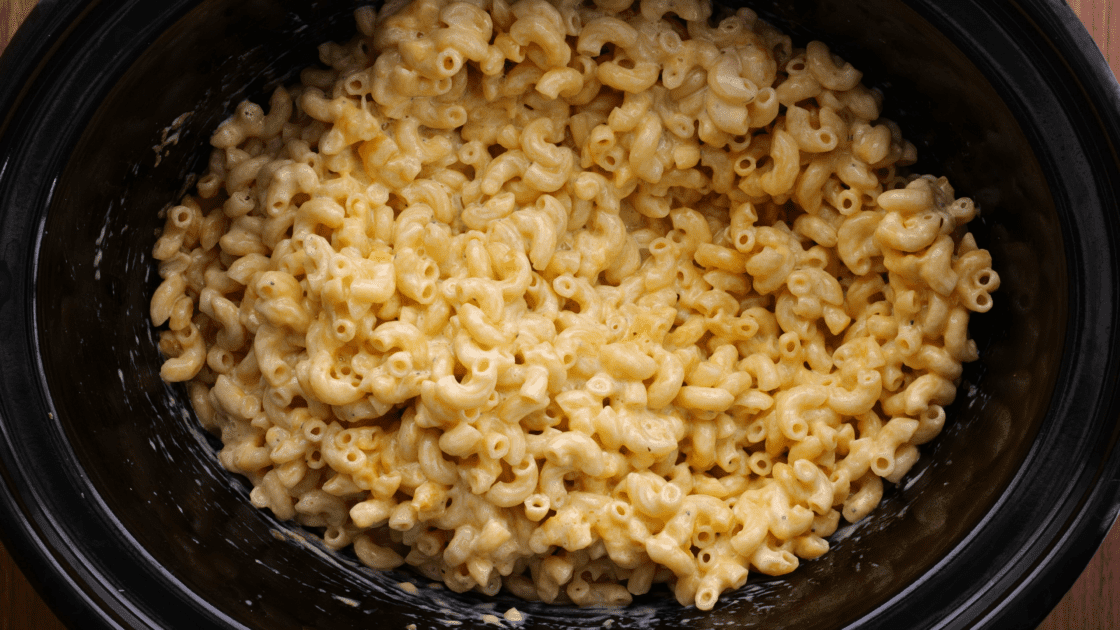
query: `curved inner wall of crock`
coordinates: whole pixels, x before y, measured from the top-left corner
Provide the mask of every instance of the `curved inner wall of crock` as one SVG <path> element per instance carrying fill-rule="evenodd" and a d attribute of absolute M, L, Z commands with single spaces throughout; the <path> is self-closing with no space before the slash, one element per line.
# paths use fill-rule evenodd
<path fill-rule="evenodd" d="M 158 279 L 150 253 L 161 221 L 156 214 L 182 194 L 184 178 L 205 168 L 209 134 L 245 96 L 264 103 L 273 86 L 293 81 L 299 68 L 318 59 L 314 47 L 324 39 L 347 39 L 353 31 L 350 3 L 324 2 L 308 7 L 271 1 L 208 0 L 187 14 L 140 54 L 97 109 L 60 179 L 42 243 L 38 291 L 42 357 L 52 401 L 83 468 L 122 526 L 176 579 L 227 615 L 247 625 L 273 627 L 396 627 L 436 619 L 481 625 L 481 615 L 515 606 L 525 614 L 527 628 L 589 627 L 615 618 L 614 627 L 827 627 L 857 618 L 930 568 L 980 520 L 1016 473 L 1045 413 L 1062 349 L 1067 287 L 1056 210 L 1029 142 L 986 78 L 946 39 L 931 30 L 918 14 L 897 2 L 767 2 L 762 13 L 803 45 L 811 38 L 823 39 L 886 93 L 885 112 L 921 150 L 917 171 L 948 175 L 959 194 L 975 197 L 984 214 L 972 227 L 982 245 L 990 248 L 1003 281 L 993 310 L 972 320 L 983 359 L 968 366 L 945 432 L 922 450 L 922 460 L 866 521 L 838 530 L 829 553 L 782 578 L 754 579 L 708 614 L 678 605 L 660 588 L 623 611 L 576 610 L 427 588 L 428 581 L 406 572 L 378 573 L 360 567 L 351 553 L 329 552 L 304 531 L 250 506 L 247 483 L 221 469 L 214 457 L 216 442 L 198 427 L 182 387 L 165 385 L 158 377 L 161 361 L 148 315 L 149 299 Z M 402 580 L 421 586 L 416 594 L 400 589 Z"/>

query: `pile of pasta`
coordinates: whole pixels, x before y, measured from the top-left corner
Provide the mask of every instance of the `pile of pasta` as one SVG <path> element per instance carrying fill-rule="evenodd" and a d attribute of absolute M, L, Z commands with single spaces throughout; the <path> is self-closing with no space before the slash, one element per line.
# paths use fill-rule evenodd
<path fill-rule="evenodd" d="M 247 101 L 212 136 L 213 154 L 195 192 L 170 209 L 154 251 L 162 281 L 151 302 L 168 382 L 185 381 L 199 421 L 221 435 L 220 463 L 252 481 L 252 504 L 321 531 L 326 546 L 353 549 L 360 561 L 379 570 L 406 564 L 453 589 L 586 605 L 622 605 L 666 582 L 681 604 L 710 610 L 724 591 L 742 586 L 751 571 L 780 576 L 825 553 L 841 518 L 856 522 L 879 504 L 885 482 L 898 482 L 942 427 L 964 363 L 978 357 L 968 333 L 969 312 L 989 310 L 999 278 L 965 226 L 978 211 L 942 178 L 905 174 L 917 151 L 880 112 L 882 95 L 861 85 L 861 73 L 817 41 L 802 49 L 747 8 L 720 16 L 703 0 L 469 0 L 417 0 L 388 10 L 358 9 L 356 38 L 319 47 L 321 67 L 304 70 L 300 85 L 275 90 L 267 109 Z"/>

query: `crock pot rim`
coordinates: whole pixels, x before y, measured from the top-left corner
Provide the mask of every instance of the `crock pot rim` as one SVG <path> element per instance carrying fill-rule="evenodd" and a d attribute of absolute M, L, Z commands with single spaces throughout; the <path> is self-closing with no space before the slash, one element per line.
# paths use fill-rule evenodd
<path fill-rule="evenodd" d="M 110 587 L 109 577 L 73 549 L 72 541 L 54 515 L 26 500 L 28 492 L 21 492 L 20 488 L 31 488 L 21 471 L 12 471 L 8 463 L 14 461 L 12 445 L 17 440 L 9 432 L 4 418 L 0 415 L 0 513 L 12 518 L 0 518 L 0 540 L 23 575 L 56 616 L 68 627 L 113 630 L 159 627 L 129 595 Z M 101 0 L 39 0 L 0 55 L 0 75 L 9 79 L 0 83 L 0 148 L 4 147 L 8 136 L 19 135 L 22 130 L 11 128 L 11 123 L 43 77 L 43 71 L 57 57 L 67 41 L 90 15 L 106 3 Z M 23 288 L 28 298 L 33 295 L 36 243 L 30 247 L 31 259 L 25 273 L 5 278 L 7 256 L 0 256 L 0 306 L 13 290 Z M 212 622 L 222 619 L 227 627 L 238 627 L 223 615 L 204 602 L 199 616 Z M 30 301 L 22 307 L 29 331 L 35 328 Z M 0 189 L 7 169 L 7 157 L 0 152 Z M 107 511 L 103 509 L 120 532 L 128 533 Z M 42 215 L 34 237 L 42 236 Z M 33 339 L 25 339 L 28 349 L 33 345 Z M 35 358 L 34 349 L 27 353 Z M 6 211 L 0 208 L 0 219 Z"/>
<path fill-rule="evenodd" d="M 1040 609 L 1051 610 L 1074 584 L 1120 517 L 1120 408 L 1120 391 L 1101 392 L 1095 417 L 1112 419 L 1113 426 L 1107 447 L 1109 455 L 1096 468 L 1093 474 L 1097 481 L 1088 492 L 1078 497 L 1076 507 L 1062 511 L 1056 506 L 1042 507 L 1065 516 L 1064 520 L 1048 521 L 1036 534 L 1061 528 L 1061 536 L 1051 539 L 1047 547 L 1025 549 L 1020 555 L 1031 558 L 1029 571 L 1012 576 L 993 570 L 988 577 L 1009 587 L 977 592 L 967 607 L 984 610 L 968 624 L 948 617 L 937 628 L 994 627 L 1034 627 L 1044 619 L 1029 611 Z M 1120 83 L 1082 21 L 1065 0 L 1013 0 L 1006 3 L 993 3 L 989 9 L 1022 14 L 1045 40 L 1035 44 L 1050 47 L 1097 115 L 1092 123 L 1104 132 L 1098 139 L 1107 144 L 1112 164 L 1120 163 Z M 1120 200 L 1120 182 L 1099 176 L 1094 180 L 1105 199 Z M 1120 212 L 1105 213 L 1107 232 L 1113 239 L 1120 234 Z M 1071 340 L 1076 331 L 1069 329 L 1062 369 L 1070 362 Z M 1112 267 L 1104 272 L 1114 278 L 1120 277 L 1116 251 L 1112 251 Z M 953 1 L 938 4 L 929 13 L 950 13 Z M 1120 330 L 1120 313 L 1113 309 L 1110 321 L 1112 331 Z M 998 503 L 1003 501 L 1022 475 L 1020 469 Z M 1035 444 L 1024 463 L 1030 461 L 1045 445 Z M 1117 351 L 1110 352 L 1111 374 L 1116 372 Z M 990 512 L 975 527 L 990 519 Z M 934 17 L 923 11 L 927 20 Z M 1076 290 L 1071 280 L 1070 291 Z"/>

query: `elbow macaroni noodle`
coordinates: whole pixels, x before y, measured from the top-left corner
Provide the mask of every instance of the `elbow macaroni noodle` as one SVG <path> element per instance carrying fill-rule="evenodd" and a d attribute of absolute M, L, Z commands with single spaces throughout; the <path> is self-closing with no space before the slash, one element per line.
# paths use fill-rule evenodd
<path fill-rule="evenodd" d="M 154 251 L 163 280 L 151 301 L 167 381 L 185 381 L 200 422 L 222 437 L 221 464 L 251 480 L 253 505 L 322 531 L 329 548 L 352 547 L 360 560 L 376 570 L 408 565 L 451 588 L 586 605 L 621 605 L 665 581 L 682 604 L 710 610 L 722 592 L 743 586 L 750 571 L 779 576 L 826 552 L 840 518 L 856 522 L 878 505 L 885 481 L 898 482 L 942 426 L 964 362 L 978 358 L 967 332 L 969 311 L 988 311 L 1000 279 L 965 227 L 978 210 L 940 178 L 903 174 L 916 155 L 895 124 L 880 118 L 881 94 L 861 85 L 861 73 L 816 41 L 801 49 L 746 8 L 712 21 L 710 5 L 698 0 L 517 0 L 416 0 L 393 13 L 357 10 L 358 38 L 318 49 L 325 68 L 305 70 L 300 85 L 275 90 L 267 110 L 247 101 L 213 134 L 209 169 L 182 203 L 170 209 Z"/>

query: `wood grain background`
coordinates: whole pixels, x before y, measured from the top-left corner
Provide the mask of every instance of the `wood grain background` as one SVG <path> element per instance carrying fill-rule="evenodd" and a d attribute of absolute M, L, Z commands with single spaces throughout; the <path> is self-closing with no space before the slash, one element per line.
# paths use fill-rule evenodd
<path fill-rule="evenodd" d="M 1120 606 L 1116 601 L 1120 594 L 1120 528 L 1115 526 L 1080 578 L 1038 630 L 1120 630 Z M 61 624 L 23 576 L 6 551 L 0 546 L 0 630 L 65 630 Z M 1083 21 L 1114 70 L 1120 77 L 1120 3 L 1115 0 L 1067 0 Z M 34 6 L 36 0 L 0 0 L 0 52 L 6 46 L 12 34 Z"/>

